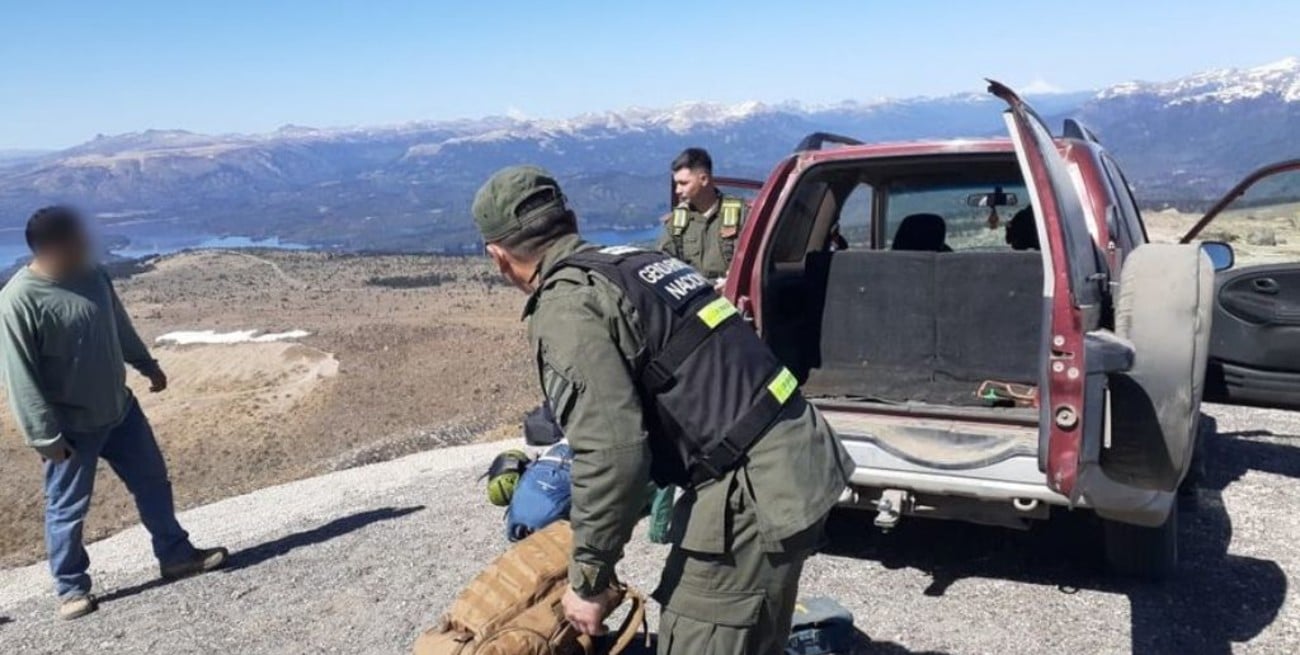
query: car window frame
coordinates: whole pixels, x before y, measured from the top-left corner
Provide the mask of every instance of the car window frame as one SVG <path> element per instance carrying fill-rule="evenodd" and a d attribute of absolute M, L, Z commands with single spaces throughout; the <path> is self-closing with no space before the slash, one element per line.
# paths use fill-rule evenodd
<path fill-rule="evenodd" d="M 1149 241 L 1149 237 L 1142 217 L 1140 208 L 1130 186 L 1117 161 L 1106 152 L 1101 155 L 1104 172 L 1112 188 L 1112 193 L 1116 196 L 1117 208 L 1123 221 L 1125 233 L 1128 237 L 1130 243 L 1123 249 L 1127 252 Z"/>

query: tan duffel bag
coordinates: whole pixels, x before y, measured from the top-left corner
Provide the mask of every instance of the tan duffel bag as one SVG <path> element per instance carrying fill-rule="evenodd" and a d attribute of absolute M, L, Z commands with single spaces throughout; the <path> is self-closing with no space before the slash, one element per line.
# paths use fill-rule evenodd
<path fill-rule="evenodd" d="M 596 655 L 600 653 L 594 640 L 577 632 L 564 618 L 561 600 L 568 587 L 567 574 L 573 539 L 568 521 L 558 521 L 516 543 L 473 579 L 442 618 L 438 626 L 421 634 L 414 644 L 413 655 Z M 624 651 L 645 625 L 645 597 L 634 589 L 623 587 L 623 597 L 630 605 L 627 617 L 613 638 L 614 642 L 607 653 L 615 655 Z"/>

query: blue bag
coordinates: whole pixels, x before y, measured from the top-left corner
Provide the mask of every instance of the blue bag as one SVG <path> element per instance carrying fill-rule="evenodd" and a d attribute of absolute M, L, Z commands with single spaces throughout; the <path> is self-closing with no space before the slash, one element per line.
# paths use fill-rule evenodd
<path fill-rule="evenodd" d="M 785 651 L 786 655 L 848 655 L 853 652 L 856 633 L 853 616 L 848 610 L 832 599 L 824 597 L 814 597 L 799 600 L 796 604 L 790 636 Z"/>
<path fill-rule="evenodd" d="M 568 517 L 571 505 L 571 471 L 572 451 L 567 444 L 561 443 L 554 446 L 528 466 L 520 478 L 512 497 L 506 515 L 506 536 L 509 541 L 518 541 L 554 522 Z"/>

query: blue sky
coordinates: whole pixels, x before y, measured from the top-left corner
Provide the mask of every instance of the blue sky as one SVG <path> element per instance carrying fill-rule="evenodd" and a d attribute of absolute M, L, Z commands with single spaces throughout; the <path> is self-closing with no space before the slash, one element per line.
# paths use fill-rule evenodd
<path fill-rule="evenodd" d="M 653 2 L 388 1 L 177 2 L 173 0 L 98 2 L 0 0 L 0 149 L 63 147 L 105 134 L 156 128 L 180 128 L 203 132 L 263 132 L 287 123 L 316 126 L 357 125 L 515 113 L 549 117 L 635 105 L 660 106 L 686 100 L 823 102 L 982 90 L 981 77 L 992 76 L 1013 85 L 1072 90 L 1096 88 L 1131 79 L 1164 79 L 1214 67 L 1258 65 L 1300 53 L 1300 4 L 1295 1 L 1204 3 L 1155 1 L 1032 2 L 842 1 Z"/>

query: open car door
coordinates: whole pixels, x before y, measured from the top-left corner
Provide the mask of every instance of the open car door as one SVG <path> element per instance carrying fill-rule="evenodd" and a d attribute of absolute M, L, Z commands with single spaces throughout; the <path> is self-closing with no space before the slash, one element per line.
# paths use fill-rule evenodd
<path fill-rule="evenodd" d="M 1293 245 L 1277 238 L 1279 231 L 1291 230 L 1300 224 L 1300 159 L 1274 163 L 1250 174 L 1219 201 L 1181 238 L 1184 244 L 1196 240 L 1213 221 L 1215 228 L 1213 238 L 1223 238 L 1239 243 L 1236 254 L 1227 244 L 1211 240 L 1202 246 L 1216 263 L 1215 302 L 1204 401 L 1285 409 L 1300 409 L 1300 244 Z"/>
<path fill-rule="evenodd" d="M 1100 411 L 1100 398 L 1087 398 L 1087 372 L 1085 332 L 1093 327 L 1101 304 L 1102 261 L 1088 230 L 1086 216 L 1067 164 L 1049 130 L 1031 108 L 1011 89 L 990 79 L 989 92 L 1008 103 L 1005 118 L 1038 220 L 1039 239 L 1051 260 L 1051 269 L 1046 271 L 1043 295 L 1051 310 L 1044 316 L 1051 344 L 1045 344 L 1039 392 L 1041 410 L 1039 458 L 1049 486 L 1074 502 L 1080 499 L 1076 486 L 1087 426 L 1099 423 L 1088 416 Z"/>

